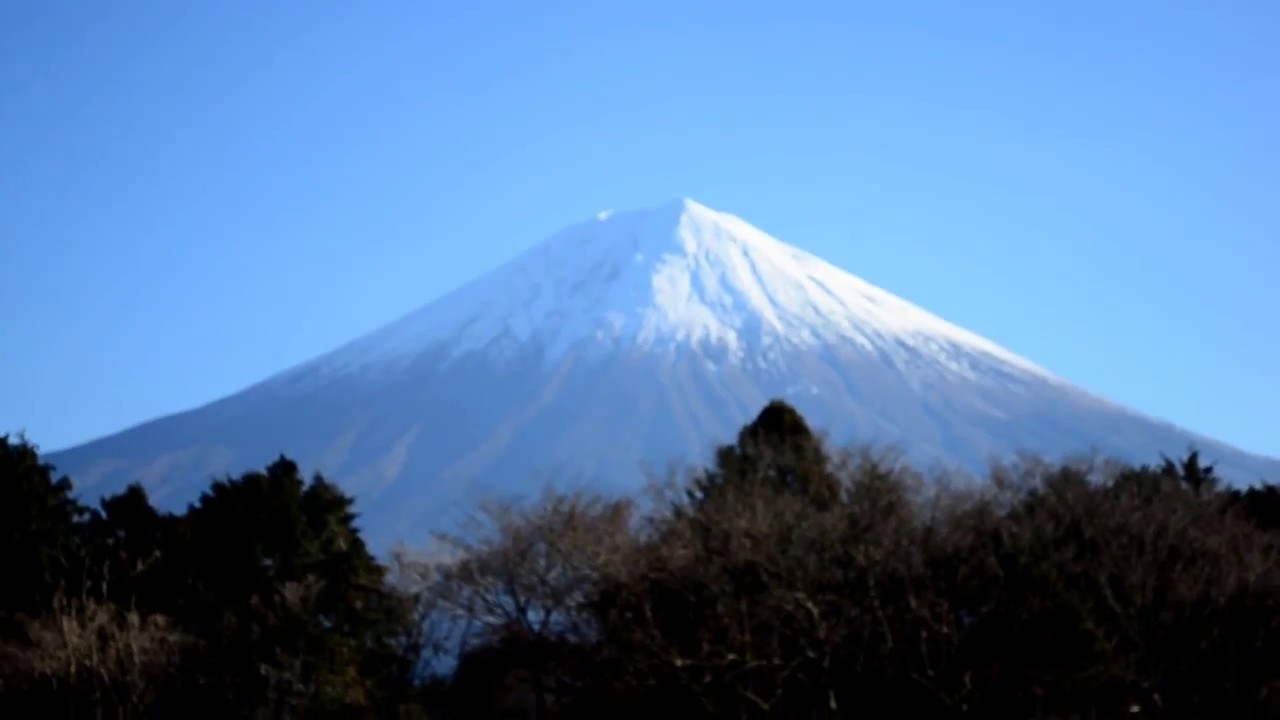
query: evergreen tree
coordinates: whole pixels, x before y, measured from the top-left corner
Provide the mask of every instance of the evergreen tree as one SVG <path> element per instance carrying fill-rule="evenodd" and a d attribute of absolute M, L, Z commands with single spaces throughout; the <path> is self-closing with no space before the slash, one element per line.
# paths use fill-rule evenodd
<path fill-rule="evenodd" d="M 754 493 L 759 489 L 766 489 L 783 495 L 801 498 L 819 507 L 831 507 L 840 500 L 840 485 L 832 470 L 831 459 L 823 443 L 796 409 L 784 401 L 775 399 L 769 402 L 753 420 L 739 431 L 736 443 L 724 445 L 717 449 L 714 466 L 705 470 L 694 480 L 689 497 L 696 505 L 719 497 L 727 499 L 742 492 Z"/>
<path fill-rule="evenodd" d="M 36 447 L 24 438 L 13 440 L 7 434 L 0 437 L 0 622 L 10 623 L 19 616 L 35 616 L 47 611 L 58 593 L 77 590 L 83 567 L 77 524 L 85 515 L 86 509 L 73 498 L 73 485 L 67 477 L 55 477 L 53 467 L 41 461 Z"/>
<path fill-rule="evenodd" d="M 264 470 L 214 483 L 185 516 L 190 584 L 189 619 L 206 645 L 205 673 L 219 679 L 209 687 L 211 703 L 233 697 L 241 710 L 259 707 L 290 707 L 334 710 L 371 704 L 375 693 L 367 677 L 373 670 L 362 660 L 375 656 L 386 659 L 386 639 L 400 607 L 384 585 L 383 569 L 368 552 L 353 523 L 352 500 L 319 476 L 306 484 L 294 462 L 282 456 Z"/>
<path fill-rule="evenodd" d="M 163 573 L 170 568 L 163 562 L 168 559 L 164 552 L 175 519 L 162 514 L 153 507 L 145 490 L 139 484 L 131 484 L 123 492 L 101 499 L 99 509 L 89 513 L 85 526 L 89 567 L 87 580 L 94 597 L 125 607 L 150 612 L 167 612 L 172 610 L 173 590 L 180 579 L 164 577 Z"/>

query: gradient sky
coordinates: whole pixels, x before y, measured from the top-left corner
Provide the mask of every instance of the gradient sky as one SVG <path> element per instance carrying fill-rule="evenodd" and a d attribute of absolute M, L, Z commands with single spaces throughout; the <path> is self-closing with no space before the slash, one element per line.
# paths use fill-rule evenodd
<path fill-rule="evenodd" d="M 382 324 L 483 272 L 559 228 L 607 208 L 636 209 L 685 195 L 732 213 L 1115 400 L 1252 450 L 1280 456 L 1280 6 L 1275 2 L 674 2 L 82 2 L 8 1 L 0 14 L 0 430 L 21 430 L 48 451 L 217 398 Z"/>

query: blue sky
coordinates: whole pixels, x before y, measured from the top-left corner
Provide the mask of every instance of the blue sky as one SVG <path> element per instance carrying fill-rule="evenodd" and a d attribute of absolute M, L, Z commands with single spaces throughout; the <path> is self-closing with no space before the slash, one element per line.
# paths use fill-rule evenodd
<path fill-rule="evenodd" d="M 607 208 L 640 208 L 684 195 L 736 214 L 1106 396 L 1255 451 L 1280 455 L 1280 173 L 1280 6 L 1273 2 L 846 2 L 442 3 L 206 2 L 54 3 L 19 0 L 0 7 L 0 428 L 25 431 L 46 449 L 55 449 L 227 394 L 419 306 L 564 226 Z"/>

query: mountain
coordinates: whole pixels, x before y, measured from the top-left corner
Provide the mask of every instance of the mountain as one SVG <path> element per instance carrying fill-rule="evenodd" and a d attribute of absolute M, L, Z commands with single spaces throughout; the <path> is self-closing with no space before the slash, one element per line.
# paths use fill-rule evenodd
<path fill-rule="evenodd" d="M 770 235 L 735 216 L 684 199 L 641 211 L 606 213 L 565 229 L 491 272 L 388 325 L 232 395 L 50 456 L 90 494 L 115 491 L 131 480 L 143 481 L 159 504 L 178 507 L 194 498 L 212 476 L 261 466 L 282 452 L 331 477 L 356 495 L 375 544 L 393 538 L 411 539 L 475 493 L 528 487 L 552 480 L 624 487 L 638 483 L 643 464 L 704 460 L 715 443 L 727 440 L 771 398 L 784 397 L 835 440 L 895 444 L 917 460 L 979 468 L 991 457 L 1026 451 L 1056 456 L 1091 450 L 1147 462 L 1196 447 L 1230 480 L 1280 479 L 1280 461 L 1251 454 L 1119 406 L 1070 384 L 1035 364 Z"/>

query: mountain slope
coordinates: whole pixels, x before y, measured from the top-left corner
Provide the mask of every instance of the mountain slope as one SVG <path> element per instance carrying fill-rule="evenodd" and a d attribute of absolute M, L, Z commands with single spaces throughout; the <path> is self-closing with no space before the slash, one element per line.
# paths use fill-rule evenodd
<path fill-rule="evenodd" d="M 1144 461 L 1198 447 L 1232 479 L 1280 478 L 1280 462 L 1252 455 L 1120 407 L 1069 384 L 1033 363 L 724 213 L 685 199 L 642 211 L 604 214 L 566 229 L 481 278 L 351 343 L 201 408 L 160 419 L 52 456 L 52 460 L 90 492 L 113 491 L 131 479 L 142 480 L 163 504 L 189 501 L 212 475 L 262 465 L 281 451 L 330 475 L 357 494 L 375 541 L 407 536 L 438 521 L 455 500 L 490 488 L 512 489 L 552 480 L 628 485 L 637 481 L 641 463 L 702 459 L 773 397 L 785 397 L 836 439 L 896 444 L 916 459 L 978 467 L 991 455 L 1006 456 L 1019 450 L 1055 455 L 1092 449 Z"/>

